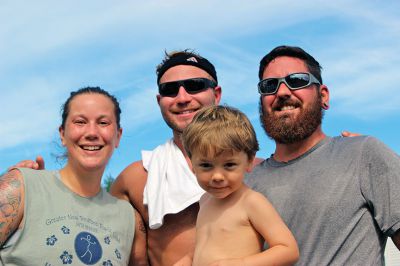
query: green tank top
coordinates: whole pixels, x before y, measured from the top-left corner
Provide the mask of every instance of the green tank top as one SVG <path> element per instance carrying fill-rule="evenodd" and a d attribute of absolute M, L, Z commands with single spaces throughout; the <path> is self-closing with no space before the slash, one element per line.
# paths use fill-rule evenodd
<path fill-rule="evenodd" d="M 59 265 L 97 265 L 112 266 L 110 265 L 128 265 L 134 234 L 134 214 L 132 206 L 127 202 L 115 198 L 102 189 L 96 196 L 87 198 L 79 196 L 64 185 L 60 179 L 58 171 L 35 170 L 22 168 L 18 170 L 23 174 L 25 193 L 23 226 L 10 237 L 0 250 L 0 265 L 44 265 L 48 266 Z"/>

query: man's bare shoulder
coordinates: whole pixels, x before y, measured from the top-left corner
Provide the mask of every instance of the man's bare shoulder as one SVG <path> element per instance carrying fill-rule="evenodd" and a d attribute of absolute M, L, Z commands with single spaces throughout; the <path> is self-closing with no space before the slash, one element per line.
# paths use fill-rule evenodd
<path fill-rule="evenodd" d="M 122 182 L 130 184 L 145 183 L 147 179 L 147 172 L 143 166 L 143 165 L 142 161 L 136 161 L 127 166 L 120 174 L 117 178 L 117 180 L 119 180 Z"/>
<path fill-rule="evenodd" d="M 132 163 L 123 170 L 116 179 L 112 186 L 110 190 L 111 194 L 119 198 L 127 200 L 136 203 L 137 198 L 139 197 L 141 198 L 143 194 L 143 190 L 147 180 L 147 172 L 143 166 L 142 161 L 137 161 Z"/>

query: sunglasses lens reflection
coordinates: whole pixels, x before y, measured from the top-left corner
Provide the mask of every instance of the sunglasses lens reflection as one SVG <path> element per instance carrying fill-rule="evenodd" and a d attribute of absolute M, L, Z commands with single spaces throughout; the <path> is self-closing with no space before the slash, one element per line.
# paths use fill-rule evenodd
<path fill-rule="evenodd" d="M 310 78 L 308 74 L 304 73 L 296 73 L 298 74 L 293 74 L 286 77 L 285 80 L 289 86 L 293 89 L 304 87 L 308 85 L 310 80 Z"/>
<path fill-rule="evenodd" d="M 319 83 L 314 77 L 315 82 L 312 82 L 312 79 L 311 74 L 307 73 L 294 73 L 282 78 L 270 78 L 260 81 L 258 85 L 260 93 L 266 95 L 271 95 L 276 93 L 279 87 L 282 82 L 286 84 L 290 90 L 294 90 L 303 88 L 308 86 L 312 83 L 316 83 L 320 84 Z"/>
<path fill-rule="evenodd" d="M 265 82 L 263 87 L 264 87 L 263 89 L 264 93 L 273 94 L 277 90 L 278 84 L 278 79 L 270 79 Z"/>

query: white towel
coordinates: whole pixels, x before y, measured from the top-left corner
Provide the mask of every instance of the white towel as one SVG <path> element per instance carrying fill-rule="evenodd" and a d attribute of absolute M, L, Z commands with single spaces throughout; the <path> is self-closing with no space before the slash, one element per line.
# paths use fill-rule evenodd
<path fill-rule="evenodd" d="M 156 229 L 162 226 L 165 214 L 172 214 L 180 212 L 192 204 L 199 201 L 200 197 L 205 193 L 198 184 L 195 176 L 189 167 L 183 154 L 173 141 L 172 138 L 164 144 L 159 146 L 154 151 L 142 151 L 142 160 L 144 168 L 148 171 L 148 176 L 143 195 L 143 203 L 148 206 L 149 224 L 150 229 Z"/>

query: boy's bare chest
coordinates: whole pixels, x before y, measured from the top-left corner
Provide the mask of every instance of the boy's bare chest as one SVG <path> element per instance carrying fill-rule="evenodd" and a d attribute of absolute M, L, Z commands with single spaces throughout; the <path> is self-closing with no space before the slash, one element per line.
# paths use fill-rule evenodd
<path fill-rule="evenodd" d="M 241 201 L 239 201 L 234 204 L 220 204 L 222 205 L 208 204 L 202 205 L 200 209 L 197 221 L 197 231 L 204 231 L 208 233 L 217 234 L 228 234 L 238 232 L 238 231 L 250 229 L 251 225 L 249 221 L 247 213 Z"/>

